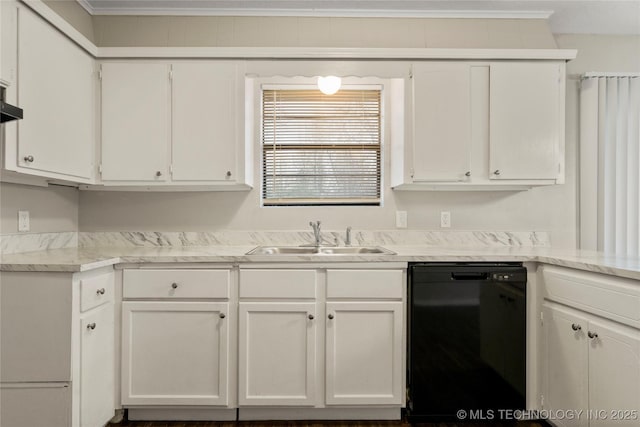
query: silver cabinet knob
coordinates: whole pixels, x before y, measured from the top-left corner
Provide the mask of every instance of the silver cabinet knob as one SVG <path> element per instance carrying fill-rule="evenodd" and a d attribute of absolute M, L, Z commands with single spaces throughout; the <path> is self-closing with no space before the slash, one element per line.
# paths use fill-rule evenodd
<path fill-rule="evenodd" d="M 593 339 L 598 338 L 598 334 L 590 331 L 589 330 L 587 334 L 590 339 Z"/>
<path fill-rule="evenodd" d="M 309 320 L 313 320 L 314 319 L 314 315 L 313 314 L 309 314 L 308 317 Z"/>
<path fill-rule="evenodd" d="M 571 327 L 574 331 L 578 331 L 581 330 L 581 326 L 579 324 L 575 324 L 575 323 L 571 325 Z"/>
<path fill-rule="evenodd" d="M 333 314 L 329 314 L 328 317 L 329 320 L 334 319 L 334 315 Z"/>
<path fill-rule="evenodd" d="M 227 171 L 226 173 L 226 177 L 228 177 L 228 178 L 232 176 L 232 175 L 231 171 Z"/>
<path fill-rule="evenodd" d="M 225 313 L 220 313 L 219 316 L 219 318 L 224 319 L 226 317 Z"/>
<path fill-rule="evenodd" d="M 87 329 L 90 330 L 94 330 L 96 327 L 96 323 L 91 323 L 87 325 Z"/>
<path fill-rule="evenodd" d="M 25 162 L 26 162 L 30 163 L 34 161 L 34 157 L 32 155 L 28 155 L 23 158 Z"/>
<path fill-rule="evenodd" d="M 173 289 L 177 289 L 178 288 L 178 284 L 174 282 L 174 283 L 171 284 L 171 286 Z"/>
<path fill-rule="evenodd" d="M 105 288 L 101 288 L 96 291 L 97 295 L 104 295 L 106 291 Z"/>
<path fill-rule="evenodd" d="M 155 177 L 159 177 L 162 176 L 162 172 L 161 171 L 157 171 L 155 175 L 157 176 Z"/>
<path fill-rule="evenodd" d="M 501 171 L 499 170 L 495 170 L 493 173 L 494 175 L 499 176 L 501 173 Z"/>
<path fill-rule="evenodd" d="M 465 174 L 466 177 L 470 177 L 471 176 L 471 172 L 469 171 L 468 170 Z"/>

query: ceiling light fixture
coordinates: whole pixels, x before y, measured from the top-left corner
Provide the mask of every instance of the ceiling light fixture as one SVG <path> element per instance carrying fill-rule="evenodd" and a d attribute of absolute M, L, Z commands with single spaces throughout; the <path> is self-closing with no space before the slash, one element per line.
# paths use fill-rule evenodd
<path fill-rule="evenodd" d="M 340 89 L 341 85 L 341 78 L 334 76 L 328 76 L 324 77 L 320 76 L 322 77 L 318 77 L 318 81 L 317 83 L 319 90 L 323 93 L 327 95 L 332 95 L 336 93 Z"/>

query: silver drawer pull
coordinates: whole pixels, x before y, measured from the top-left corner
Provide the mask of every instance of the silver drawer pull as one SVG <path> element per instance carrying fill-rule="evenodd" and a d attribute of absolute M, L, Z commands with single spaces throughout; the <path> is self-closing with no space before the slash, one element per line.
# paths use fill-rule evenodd
<path fill-rule="evenodd" d="M 97 295 L 104 295 L 106 291 L 105 288 L 101 288 L 96 291 Z"/>
<path fill-rule="evenodd" d="M 96 323 L 91 323 L 87 325 L 87 329 L 90 330 L 94 330 L 96 327 Z"/>
<path fill-rule="evenodd" d="M 590 331 L 588 331 L 588 334 L 587 334 L 590 339 L 593 339 L 598 338 L 598 334 Z"/>
<path fill-rule="evenodd" d="M 313 320 L 314 319 L 314 315 L 312 314 L 308 314 L 308 318 L 309 320 Z"/>
<path fill-rule="evenodd" d="M 578 331 L 581 330 L 581 326 L 578 324 L 574 324 L 576 323 L 572 324 L 572 326 L 571 326 L 574 331 Z"/>
<path fill-rule="evenodd" d="M 332 320 L 333 318 L 334 320 L 334 315 L 333 314 L 329 314 L 328 317 L 328 319 Z"/>
<path fill-rule="evenodd" d="M 226 317 L 225 313 L 220 313 L 219 316 L 219 318 L 224 319 Z"/>
<path fill-rule="evenodd" d="M 177 289 L 178 288 L 178 284 L 174 282 L 174 283 L 171 284 L 171 286 L 173 289 Z"/>

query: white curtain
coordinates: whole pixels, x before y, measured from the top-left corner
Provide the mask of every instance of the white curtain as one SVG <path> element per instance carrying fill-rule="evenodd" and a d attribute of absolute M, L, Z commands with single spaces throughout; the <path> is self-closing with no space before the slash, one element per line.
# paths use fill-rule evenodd
<path fill-rule="evenodd" d="M 640 239 L 640 214 L 639 207 L 640 183 L 640 74 L 589 74 L 583 76 L 581 88 L 580 135 L 580 247 L 620 255 L 638 256 Z"/>

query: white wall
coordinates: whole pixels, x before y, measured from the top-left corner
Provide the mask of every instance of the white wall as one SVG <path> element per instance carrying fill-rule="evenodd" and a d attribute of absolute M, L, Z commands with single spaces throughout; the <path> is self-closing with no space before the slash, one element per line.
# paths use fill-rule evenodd
<path fill-rule="evenodd" d="M 47 232 L 78 231 L 78 190 L 74 188 L 57 186 L 43 187 L 5 183 L 0 183 L 0 234 L 18 233 L 17 222 L 19 210 L 28 210 L 30 214 L 31 232 Z"/>

